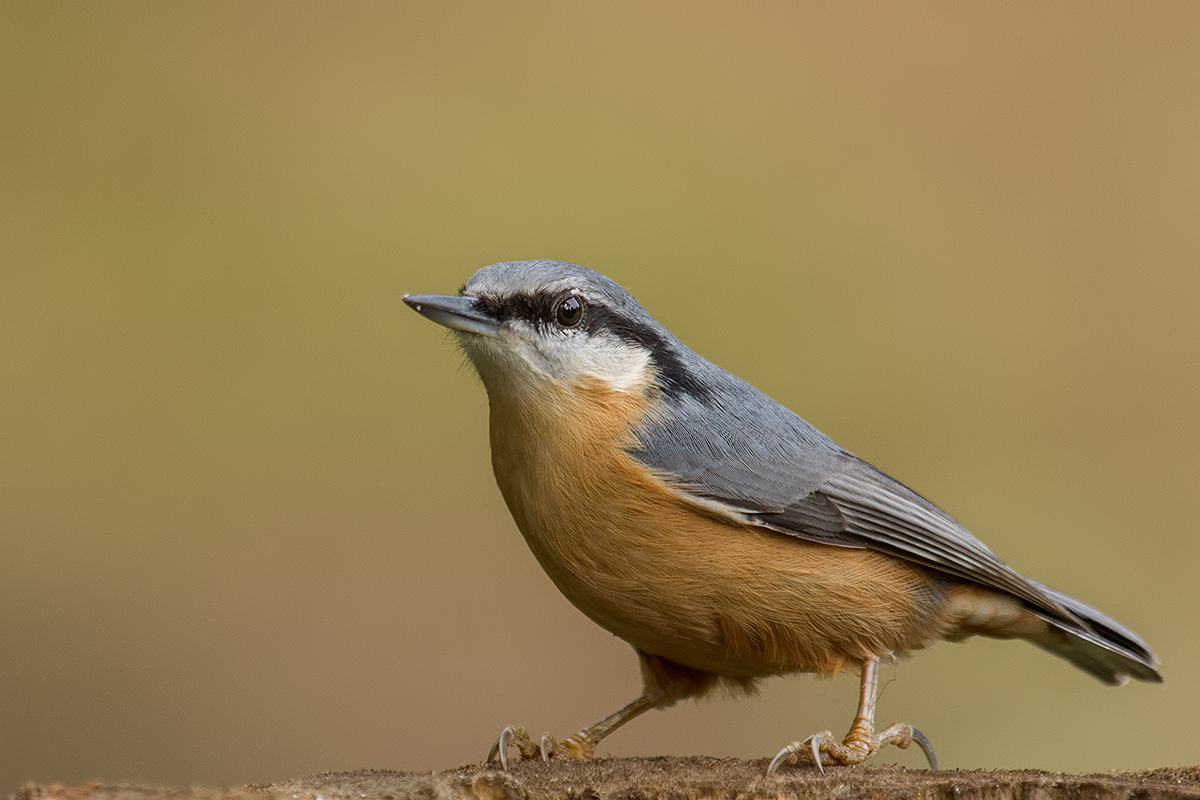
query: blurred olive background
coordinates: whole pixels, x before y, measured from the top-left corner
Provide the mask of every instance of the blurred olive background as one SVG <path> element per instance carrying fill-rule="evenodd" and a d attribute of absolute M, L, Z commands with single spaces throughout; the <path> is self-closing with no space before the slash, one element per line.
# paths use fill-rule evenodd
<path fill-rule="evenodd" d="M 571 608 L 540 571 L 508 516 L 489 470 L 484 392 L 445 333 L 400 304 L 403 292 L 452 292 L 480 265 L 541 256 L 583 263 L 614 276 L 691 347 L 762 388 L 842 443 L 945 506 L 1018 569 L 1095 604 L 1142 633 L 1163 658 L 1167 684 L 1111 689 L 1024 643 L 945 644 L 884 669 L 879 720 L 918 723 L 949 768 L 1019 767 L 1091 771 L 1200 762 L 1197 492 L 1200 439 L 1200 5 L 1189 3 L 956 4 L 443 3 L 4 3 L 0 27 L 0 791 L 26 780 L 238 784 L 365 767 L 434 771 L 481 759 L 505 723 L 568 735 L 631 699 L 641 687 L 632 651 Z M 854 678 L 772 680 L 756 700 L 689 703 L 642 719 L 605 742 L 602 753 L 764 757 L 814 730 L 847 728 L 857 699 Z M 890 750 L 880 758 L 920 767 L 921 755 Z"/>

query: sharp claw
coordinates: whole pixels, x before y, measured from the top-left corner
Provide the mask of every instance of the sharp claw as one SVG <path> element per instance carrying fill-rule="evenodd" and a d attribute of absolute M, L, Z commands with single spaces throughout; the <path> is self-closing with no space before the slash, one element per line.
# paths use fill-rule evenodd
<path fill-rule="evenodd" d="M 820 756 L 820 744 L 823 738 L 818 734 L 809 737 L 806 741 L 810 746 L 813 759 L 821 774 L 825 774 Z"/>
<path fill-rule="evenodd" d="M 780 750 L 772 760 L 769 765 L 766 772 L 766 777 L 771 778 L 777 770 L 793 753 L 794 744 L 790 744 Z"/>
<path fill-rule="evenodd" d="M 489 751 L 485 764 L 493 764 L 498 759 L 501 765 L 502 770 L 508 771 L 507 750 L 513 735 L 513 731 L 511 726 L 504 729 Z"/>
<path fill-rule="evenodd" d="M 926 757 L 933 772 L 939 769 L 936 756 L 932 746 L 927 737 L 916 728 L 911 726 L 912 739 L 920 748 Z"/>
<path fill-rule="evenodd" d="M 543 762 L 548 762 L 551 756 L 555 754 L 556 748 L 556 743 L 553 737 L 548 733 L 544 733 L 541 738 L 539 745 L 541 755 Z"/>
<path fill-rule="evenodd" d="M 502 732 L 498 740 L 500 762 L 504 771 L 508 771 L 507 749 L 512 738 L 513 738 L 514 732 L 511 726 L 507 726 Z"/>

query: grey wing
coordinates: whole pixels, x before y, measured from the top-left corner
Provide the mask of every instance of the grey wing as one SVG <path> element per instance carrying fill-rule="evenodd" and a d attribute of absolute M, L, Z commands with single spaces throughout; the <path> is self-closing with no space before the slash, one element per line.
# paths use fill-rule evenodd
<path fill-rule="evenodd" d="M 790 411 L 747 384 L 692 354 L 691 368 L 703 371 L 704 384 L 715 389 L 708 398 L 681 397 L 671 404 L 669 416 L 652 420 L 639 434 L 639 445 L 630 453 L 709 509 L 715 507 L 734 518 L 802 539 L 844 547 L 873 549 L 929 568 L 947 576 L 1009 593 L 1058 630 L 1031 640 L 1108 683 L 1119 684 L 1130 676 L 1153 683 L 1162 680 L 1156 655 L 1132 631 L 1076 599 L 1028 579 L 1009 567 L 952 517 L 887 474 L 848 453 Z"/>
<path fill-rule="evenodd" d="M 639 433 L 639 445 L 631 454 L 703 502 L 723 507 L 739 518 L 788 535 L 838 546 L 873 549 L 928 567 L 951 576 L 1007 592 L 1019 598 L 1040 615 L 1071 630 L 1086 629 L 1074 614 L 1039 586 L 1008 566 L 951 516 L 888 475 L 847 452 L 789 410 L 731 374 L 692 354 L 692 369 L 702 369 L 705 384 L 716 389 L 708 399 L 680 398 L 672 404 L 669 418 L 656 420 Z"/>
<path fill-rule="evenodd" d="M 1144 681 L 1161 682 L 1158 658 L 1136 634 L 1108 616 L 1070 596 L 1029 579 L 1009 567 L 949 515 L 878 469 L 847 454 L 847 468 L 832 476 L 816 490 L 779 512 L 760 513 L 751 517 L 767 527 L 791 535 L 828 541 L 831 534 L 843 536 L 849 546 L 867 547 L 911 561 L 964 580 L 1009 593 L 1023 602 L 1028 610 L 1052 624 L 1059 631 L 1031 637 L 1033 643 L 1068 660 L 1106 683 L 1119 686 L 1131 676 Z M 812 537 L 813 530 L 821 530 L 820 537 Z"/>
<path fill-rule="evenodd" d="M 1007 592 L 1023 601 L 1038 614 L 1070 629 L 1085 630 L 1075 615 L 1042 588 L 1007 565 L 969 531 L 941 509 L 877 468 L 846 453 L 841 469 L 830 475 L 816 490 L 795 500 L 781 511 L 754 514 L 751 518 L 770 529 L 804 538 L 841 539 L 844 545 L 870 548 L 925 566 L 960 579 Z M 809 532 L 820 531 L 819 538 Z"/>

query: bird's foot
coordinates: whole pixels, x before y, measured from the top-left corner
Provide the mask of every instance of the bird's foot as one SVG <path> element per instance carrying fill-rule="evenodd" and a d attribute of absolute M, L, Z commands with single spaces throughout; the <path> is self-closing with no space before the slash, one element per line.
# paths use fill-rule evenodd
<path fill-rule="evenodd" d="M 508 762 L 507 751 L 510 746 L 516 747 L 522 759 L 531 759 L 539 757 L 544 761 L 548 761 L 552 758 L 565 758 L 575 760 L 593 760 L 596 743 L 584 732 L 569 737 L 559 744 L 549 733 L 544 733 L 538 743 L 534 744 L 526 729 L 520 726 L 508 726 L 502 732 L 490 750 L 485 763 L 490 765 L 499 762 L 503 770 L 508 771 Z"/>
<path fill-rule="evenodd" d="M 803 760 L 811 760 L 824 775 L 823 754 L 828 761 L 847 766 L 861 764 L 886 745 L 894 745 L 901 749 L 907 749 L 914 741 L 925 755 L 932 770 L 938 770 L 937 759 L 930 742 L 919 730 L 905 723 L 896 723 L 877 733 L 873 733 L 871 723 L 859 717 L 842 743 L 838 743 L 832 733 L 828 731 L 817 733 L 801 741 L 789 744 L 774 757 L 767 769 L 767 777 L 772 776 L 782 764 L 794 765 Z"/>

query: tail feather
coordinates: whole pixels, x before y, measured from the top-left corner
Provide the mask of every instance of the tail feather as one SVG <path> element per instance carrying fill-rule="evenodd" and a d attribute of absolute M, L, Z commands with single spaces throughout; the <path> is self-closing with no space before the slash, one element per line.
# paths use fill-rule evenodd
<path fill-rule="evenodd" d="M 1068 595 L 1040 584 L 1035 585 L 1085 625 L 1085 630 L 1068 629 L 1050 614 L 1042 614 L 1035 608 L 1029 608 L 1052 625 L 1049 634 L 1032 639 L 1033 643 L 1065 659 L 1110 685 L 1122 685 L 1132 677 L 1145 682 L 1160 683 L 1163 679 L 1159 668 L 1160 660 L 1134 632 L 1097 610 Z"/>

